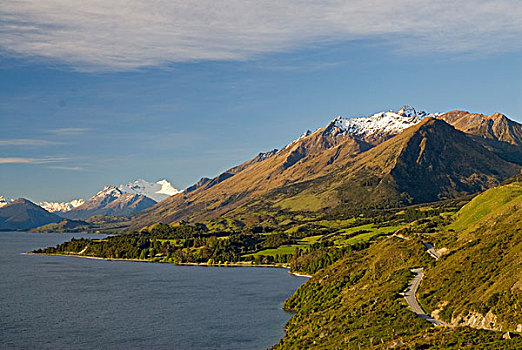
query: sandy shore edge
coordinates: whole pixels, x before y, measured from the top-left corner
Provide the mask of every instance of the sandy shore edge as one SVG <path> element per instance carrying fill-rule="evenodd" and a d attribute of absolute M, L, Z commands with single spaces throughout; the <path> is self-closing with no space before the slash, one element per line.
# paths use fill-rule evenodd
<path fill-rule="evenodd" d="M 313 276 L 302 273 L 295 272 L 291 272 L 289 266 L 282 264 L 253 264 L 249 262 L 236 262 L 224 264 L 193 263 L 175 263 L 157 262 L 153 262 L 148 260 L 140 259 L 107 258 L 89 256 L 73 254 L 44 254 L 29 252 L 20 254 L 27 255 L 42 255 L 57 256 L 72 257 L 89 259 L 111 261 L 122 261 L 133 262 L 152 263 L 173 264 L 179 266 L 193 266 L 216 267 L 264 267 L 279 268 L 288 269 L 288 273 L 298 277 L 305 277 L 309 278 Z"/>

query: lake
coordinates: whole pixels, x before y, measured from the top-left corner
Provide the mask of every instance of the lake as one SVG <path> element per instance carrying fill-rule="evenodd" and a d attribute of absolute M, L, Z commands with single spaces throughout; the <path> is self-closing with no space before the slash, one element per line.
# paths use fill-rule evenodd
<path fill-rule="evenodd" d="M 72 234 L 45 234 L 14 232 L 0 232 L 0 334 L 1 348 L 76 349 L 125 349 L 144 348 L 167 349 L 267 349 L 284 336 L 284 324 L 292 315 L 282 309 L 283 303 L 307 278 L 289 275 L 285 269 L 271 268 L 181 266 L 166 264 L 99 260 L 58 256 L 26 255 L 20 254 L 34 249 L 56 245 L 74 237 L 102 238 L 100 235 Z"/>

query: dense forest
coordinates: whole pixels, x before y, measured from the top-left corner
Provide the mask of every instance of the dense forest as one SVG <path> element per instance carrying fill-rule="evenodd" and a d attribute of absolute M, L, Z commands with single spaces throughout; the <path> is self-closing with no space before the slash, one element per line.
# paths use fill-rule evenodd
<path fill-rule="evenodd" d="M 408 230 L 404 225 L 415 221 L 417 229 L 423 226 L 425 231 L 430 231 L 445 221 L 439 214 L 456 206 L 454 202 L 449 203 L 443 202 L 438 207 L 428 208 L 415 207 L 398 210 L 369 211 L 367 215 L 362 215 L 360 211 L 352 212 L 350 217 L 340 222 L 326 215 L 314 220 L 293 221 L 288 224 L 277 227 L 270 225 L 255 225 L 248 227 L 240 222 L 223 220 L 217 224 L 215 222 L 206 224 L 181 222 L 173 224 L 156 224 L 138 231 L 111 236 L 104 239 L 75 239 L 53 247 L 36 250 L 32 253 L 45 254 L 79 255 L 111 259 L 128 259 L 180 264 L 185 263 L 198 263 L 219 264 L 241 262 L 250 262 L 254 264 L 282 264 L 302 273 L 312 274 L 332 264 L 351 252 L 363 249 L 379 236 L 393 233 L 397 227 Z M 357 239 L 366 235 L 369 239 Z"/>

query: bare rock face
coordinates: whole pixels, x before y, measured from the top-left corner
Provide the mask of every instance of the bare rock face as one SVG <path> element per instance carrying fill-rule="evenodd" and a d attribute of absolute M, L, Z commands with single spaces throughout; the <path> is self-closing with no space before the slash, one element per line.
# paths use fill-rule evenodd
<path fill-rule="evenodd" d="M 497 328 L 497 316 L 490 311 L 485 315 L 483 315 L 477 312 L 471 312 L 463 316 L 461 315 L 452 319 L 450 324 L 457 326 L 467 326 L 478 329 L 493 330 L 501 330 Z"/>
<path fill-rule="evenodd" d="M 509 332 L 504 333 L 502 338 L 505 339 L 511 339 L 512 337 L 511 332 L 507 331 Z"/>

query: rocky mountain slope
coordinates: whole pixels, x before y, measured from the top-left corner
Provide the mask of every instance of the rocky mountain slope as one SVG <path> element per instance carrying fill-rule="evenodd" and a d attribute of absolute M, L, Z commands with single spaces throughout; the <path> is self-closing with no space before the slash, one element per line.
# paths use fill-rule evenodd
<path fill-rule="evenodd" d="M 353 158 L 350 165 L 304 184 L 296 184 L 291 186 L 303 188 L 294 191 L 274 192 L 268 197 L 274 204 L 290 209 L 296 205 L 301 209 L 317 210 L 336 206 L 345 203 L 351 206 L 372 206 L 389 207 L 447 199 L 477 192 L 498 184 L 502 180 L 517 173 L 520 167 L 505 161 L 475 142 L 465 134 L 455 129 L 443 121 L 426 117 L 423 121 L 407 129 L 399 135 Z M 304 205 L 305 201 L 309 203 L 309 209 Z"/>
<path fill-rule="evenodd" d="M 181 195 L 172 197 L 157 205 L 136 215 L 133 228 L 157 222 L 169 222 L 185 219 L 199 221 L 226 215 L 234 215 L 254 210 L 261 207 L 269 207 L 273 209 L 317 211 L 344 205 L 354 206 L 393 206 L 434 201 L 480 191 L 495 185 L 519 171 L 520 167 L 499 157 L 496 152 L 487 148 L 477 139 L 478 135 L 470 135 L 457 130 L 445 122 L 441 116 L 417 111 L 410 107 L 405 107 L 397 112 L 378 113 L 366 118 L 347 119 L 337 118 L 323 128 L 305 134 L 281 150 L 259 155 L 213 179 L 201 181 Z"/>
<path fill-rule="evenodd" d="M 0 209 L 0 230 L 24 230 L 51 223 L 63 220 L 59 216 L 48 212 L 39 206 L 26 199 L 20 198 L 1 208 Z"/>
<path fill-rule="evenodd" d="M 437 117 L 454 126 L 455 128 L 473 136 L 476 141 L 506 160 L 522 164 L 522 125 L 516 122 L 511 120 L 501 113 L 495 113 L 489 116 L 465 111 L 450 111 Z"/>

